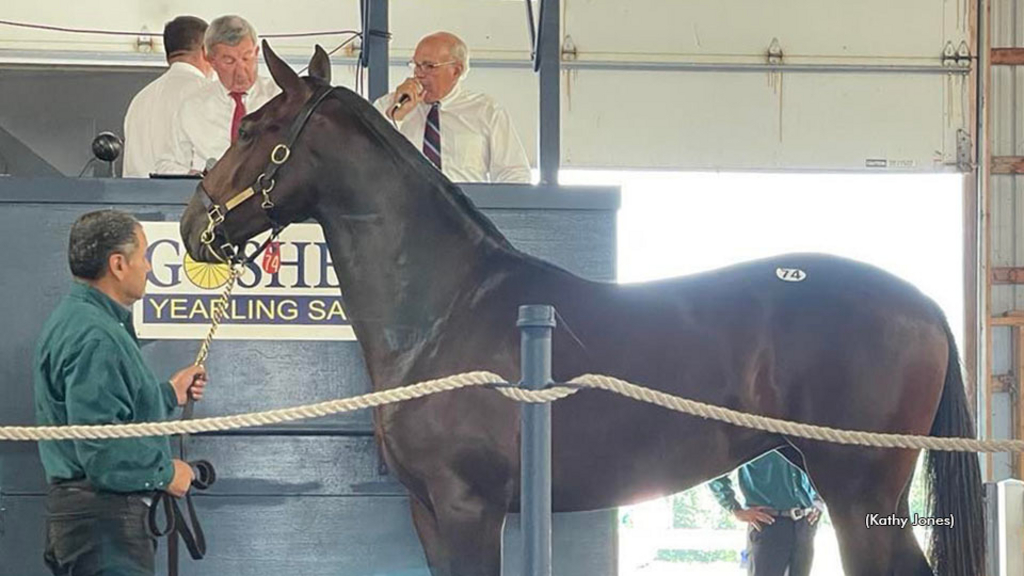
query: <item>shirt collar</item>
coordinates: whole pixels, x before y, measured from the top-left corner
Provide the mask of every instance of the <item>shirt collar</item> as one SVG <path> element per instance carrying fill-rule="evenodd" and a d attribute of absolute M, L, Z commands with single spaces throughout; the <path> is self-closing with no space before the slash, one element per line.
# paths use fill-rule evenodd
<path fill-rule="evenodd" d="M 131 318 L 131 314 L 130 310 L 126 308 L 95 288 L 83 282 L 76 281 L 72 284 L 71 293 L 71 297 L 93 305 L 105 312 L 118 322 L 127 326 Z"/>
<path fill-rule="evenodd" d="M 169 71 L 177 73 L 180 73 L 192 75 L 205 79 L 207 77 L 198 68 L 191 64 L 183 61 L 176 61 L 178 62 L 171 63 L 169 67 Z"/>
<path fill-rule="evenodd" d="M 461 81 L 458 81 L 449 93 L 445 96 L 439 100 L 440 106 L 442 109 L 449 105 L 461 95 L 462 89 L 461 85 Z"/>

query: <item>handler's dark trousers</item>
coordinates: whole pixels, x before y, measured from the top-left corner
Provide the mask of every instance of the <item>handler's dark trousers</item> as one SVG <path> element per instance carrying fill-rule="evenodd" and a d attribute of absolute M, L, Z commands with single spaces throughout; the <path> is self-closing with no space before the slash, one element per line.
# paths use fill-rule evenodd
<path fill-rule="evenodd" d="M 147 526 L 148 506 L 143 498 L 147 494 L 123 494 L 95 491 L 84 482 L 69 482 L 51 486 L 47 496 L 46 547 L 43 560 L 55 576 L 154 576 L 156 540 L 150 536 Z"/>
<path fill-rule="evenodd" d="M 813 558 L 813 542 L 817 525 L 811 525 L 806 518 L 798 520 L 776 516 L 774 524 L 762 526 L 760 532 L 748 527 L 748 576 L 809 576 Z"/>

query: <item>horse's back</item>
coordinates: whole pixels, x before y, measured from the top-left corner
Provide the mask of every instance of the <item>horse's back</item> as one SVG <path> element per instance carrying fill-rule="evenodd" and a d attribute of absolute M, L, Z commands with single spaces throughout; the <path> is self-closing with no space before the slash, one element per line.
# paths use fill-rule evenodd
<path fill-rule="evenodd" d="M 607 374 L 687 398 L 758 414 L 839 427 L 926 433 L 931 423 L 899 416 L 905 414 L 930 415 L 940 393 L 946 364 L 947 343 L 944 321 L 937 305 L 908 283 L 874 266 L 826 255 L 792 254 L 755 261 L 696 275 L 632 285 L 594 285 L 589 296 L 581 287 L 560 311 L 573 334 L 555 339 L 555 370 L 559 379 L 587 372 Z M 555 452 L 564 459 L 558 475 L 565 484 L 560 495 L 574 508 L 579 500 L 618 502 L 633 500 L 640 494 L 677 490 L 722 473 L 782 441 L 782 437 L 686 417 L 657 407 L 624 401 L 611 395 L 582 394 L 555 404 Z M 587 473 L 600 463 L 626 454 L 645 464 L 636 474 L 620 472 L 621 486 L 588 485 Z"/>
<path fill-rule="evenodd" d="M 911 365 L 918 370 L 924 362 L 945 369 L 949 329 L 939 306 L 911 284 L 886 271 L 864 263 L 824 254 L 788 254 L 740 264 L 706 273 L 655 283 L 639 292 L 649 291 L 643 298 L 662 311 L 660 315 L 675 322 L 681 334 L 695 332 L 722 345 L 738 362 L 758 354 L 771 357 L 775 378 L 796 379 L 807 373 L 833 374 L 844 369 L 850 373 L 886 372 L 888 378 Z"/>
<path fill-rule="evenodd" d="M 865 263 L 832 255 L 809 253 L 797 253 L 780 255 L 741 263 L 712 271 L 640 284 L 622 285 L 627 291 L 634 290 L 645 298 L 657 300 L 659 294 L 669 298 L 692 298 L 705 304 L 739 296 L 754 300 L 770 299 L 808 303 L 806 299 L 825 300 L 833 303 L 844 302 L 855 306 L 859 302 L 881 297 L 897 299 L 901 304 L 919 304 L 921 311 L 934 312 L 939 309 L 913 285 L 882 269 Z"/>
<path fill-rule="evenodd" d="M 779 335 L 792 330 L 860 325 L 874 322 L 876 330 L 902 322 L 913 321 L 941 328 L 945 325 L 943 314 L 936 304 L 913 285 L 886 271 L 871 265 L 835 256 L 820 254 L 787 254 L 738 264 L 717 270 L 647 283 L 622 285 L 612 299 L 627 310 L 673 318 L 681 328 L 690 325 L 709 331 L 732 326 L 742 329 L 771 328 Z"/>

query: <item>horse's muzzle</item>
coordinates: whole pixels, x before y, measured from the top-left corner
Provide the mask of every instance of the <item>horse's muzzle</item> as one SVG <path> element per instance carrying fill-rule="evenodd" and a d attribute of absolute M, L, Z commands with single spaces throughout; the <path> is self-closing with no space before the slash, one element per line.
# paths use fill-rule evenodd
<path fill-rule="evenodd" d="M 216 255 L 209 252 L 201 240 L 202 234 L 206 231 L 208 222 L 208 213 L 204 206 L 205 192 L 199 183 L 181 218 L 179 229 L 184 246 L 190 257 L 197 262 L 218 262 Z"/>

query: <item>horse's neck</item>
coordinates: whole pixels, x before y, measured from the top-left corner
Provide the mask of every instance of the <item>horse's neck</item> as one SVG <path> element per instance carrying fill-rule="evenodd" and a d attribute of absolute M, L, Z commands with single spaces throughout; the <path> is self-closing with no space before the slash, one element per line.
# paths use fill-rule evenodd
<path fill-rule="evenodd" d="M 488 238 L 450 201 L 438 201 L 411 217 L 386 213 L 351 215 L 329 207 L 322 209 L 318 217 L 324 231 L 344 298 L 346 309 L 364 353 L 376 387 L 395 387 L 423 348 L 442 330 L 462 295 L 480 283 L 486 275 L 498 272 L 508 255 L 493 238 Z M 431 190 L 413 190 L 408 193 L 439 194 Z"/>

